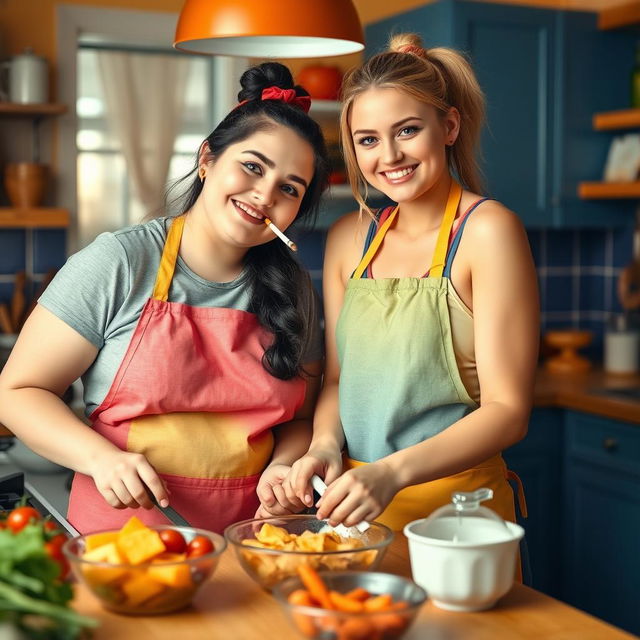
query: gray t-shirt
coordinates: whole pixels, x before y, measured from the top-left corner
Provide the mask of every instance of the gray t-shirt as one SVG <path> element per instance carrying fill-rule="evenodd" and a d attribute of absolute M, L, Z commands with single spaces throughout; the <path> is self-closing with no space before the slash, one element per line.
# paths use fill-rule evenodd
<path fill-rule="evenodd" d="M 145 303 L 151 295 L 171 218 L 158 218 L 149 222 L 98 236 L 94 242 L 70 257 L 38 301 L 42 305 L 74 329 L 99 349 L 96 359 L 82 377 L 87 417 L 100 405 L 107 394 L 124 356 Z M 223 283 L 211 282 L 196 275 L 179 256 L 169 292 L 169 301 L 199 307 L 212 307 L 248 310 L 250 299 L 246 272 L 241 273 L 234 281 Z M 314 292 L 310 280 L 302 298 L 302 307 L 306 320 L 304 324 L 309 332 L 303 359 L 307 363 L 322 359 L 322 340 Z"/>

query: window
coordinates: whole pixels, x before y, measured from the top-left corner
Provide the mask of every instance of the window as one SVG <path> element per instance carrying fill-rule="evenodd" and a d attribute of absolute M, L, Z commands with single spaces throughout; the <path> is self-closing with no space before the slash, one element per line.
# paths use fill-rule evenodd
<path fill-rule="evenodd" d="M 122 47 L 113 47 L 82 45 L 78 51 L 77 123 L 78 223 L 78 247 L 85 246 L 101 232 L 120 228 L 140 222 L 147 214 L 138 197 L 129 175 L 119 139 L 109 122 L 103 84 L 98 63 L 98 51 L 123 51 Z M 167 184 L 189 172 L 194 166 L 198 146 L 212 129 L 212 62 L 210 58 L 188 56 L 188 70 L 184 89 L 185 102 L 173 148 Z M 131 56 L 151 56 L 181 55 L 163 51 L 130 51 Z"/>

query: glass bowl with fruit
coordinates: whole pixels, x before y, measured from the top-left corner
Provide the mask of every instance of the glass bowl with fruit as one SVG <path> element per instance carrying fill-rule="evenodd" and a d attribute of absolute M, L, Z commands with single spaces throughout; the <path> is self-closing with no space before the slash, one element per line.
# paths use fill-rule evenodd
<path fill-rule="evenodd" d="M 72 538 L 63 545 L 62 550 L 78 579 L 84 582 L 105 608 L 120 613 L 135 615 L 151 615 L 168 613 L 188 606 L 199 588 L 211 577 L 226 546 L 225 538 L 217 534 L 196 528 L 167 525 L 148 527 L 134 516 L 120 530 L 97 532 Z"/>
<path fill-rule="evenodd" d="M 309 565 L 318 570 L 338 571 L 349 570 L 360 571 L 374 569 L 379 565 L 394 535 L 391 529 L 380 523 L 371 522 L 366 530 L 362 532 L 353 527 L 334 530 L 326 520 L 320 520 L 314 515 L 290 515 L 241 521 L 230 526 L 225 530 L 225 537 L 234 549 L 241 565 L 248 575 L 269 591 L 275 584 L 288 577 L 296 575 L 298 566 L 302 564 Z"/>

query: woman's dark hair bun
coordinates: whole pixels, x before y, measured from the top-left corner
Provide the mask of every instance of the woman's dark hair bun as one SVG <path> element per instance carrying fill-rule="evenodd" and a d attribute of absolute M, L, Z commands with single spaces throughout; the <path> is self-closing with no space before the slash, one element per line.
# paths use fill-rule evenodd
<path fill-rule="evenodd" d="M 238 101 L 249 100 L 260 98 L 263 90 L 268 87 L 275 86 L 285 89 L 290 89 L 295 88 L 298 95 L 308 95 L 301 87 L 294 87 L 294 82 L 290 70 L 285 66 L 276 62 L 265 62 L 249 69 L 243 73 L 240 82 L 242 88 L 238 95 Z"/>

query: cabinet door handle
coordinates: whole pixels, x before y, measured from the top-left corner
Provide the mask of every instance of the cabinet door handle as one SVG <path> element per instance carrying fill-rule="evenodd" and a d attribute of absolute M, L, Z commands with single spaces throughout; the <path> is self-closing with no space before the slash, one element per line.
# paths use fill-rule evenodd
<path fill-rule="evenodd" d="M 603 441 L 602 445 L 606 452 L 615 452 L 618 448 L 618 439 L 611 437 L 606 437 Z"/>

